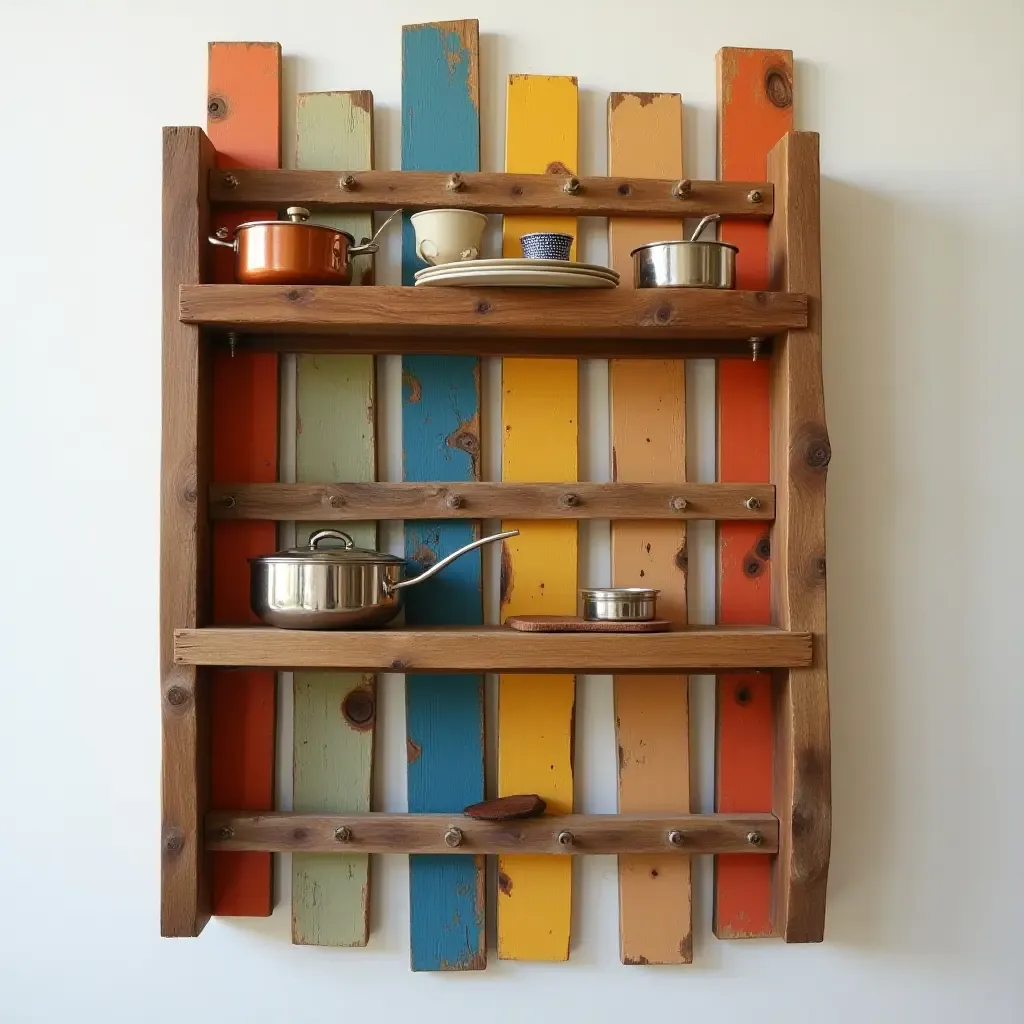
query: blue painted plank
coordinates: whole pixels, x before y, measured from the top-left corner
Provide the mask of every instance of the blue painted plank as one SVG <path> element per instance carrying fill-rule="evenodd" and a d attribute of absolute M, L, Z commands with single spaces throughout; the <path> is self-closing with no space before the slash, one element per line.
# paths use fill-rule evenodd
<path fill-rule="evenodd" d="M 478 28 L 476 20 L 404 27 L 402 47 L 402 169 L 479 171 Z M 484 798 L 483 677 L 454 675 L 410 675 L 406 681 L 408 752 L 408 800 L 410 812 L 453 812 Z M 479 360 L 469 357 L 403 356 L 403 478 L 408 481 L 479 480 Z M 480 970 L 486 966 L 484 858 L 416 855 L 410 858 L 411 961 L 413 970 Z M 411 624 L 482 624 L 481 561 L 479 550 L 464 557 L 429 582 L 406 591 L 406 621 Z M 405 525 L 406 556 L 423 567 L 477 537 L 478 525 L 467 522 L 408 521 Z M 403 227 L 402 284 L 412 285 L 414 272 L 423 265 L 415 255 L 412 227 L 405 217 Z"/>

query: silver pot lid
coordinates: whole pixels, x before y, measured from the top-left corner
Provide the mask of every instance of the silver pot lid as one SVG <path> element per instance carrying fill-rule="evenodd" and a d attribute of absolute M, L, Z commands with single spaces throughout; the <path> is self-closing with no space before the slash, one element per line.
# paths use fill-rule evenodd
<path fill-rule="evenodd" d="M 249 559 L 250 562 L 279 564 L 284 563 L 371 564 L 405 564 L 406 559 L 387 553 L 357 548 L 351 536 L 340 530 L 327 529 L 318 531 L 312 534 L 307 545 L 288 549 L 264 556 Z M 324 540 L 341 541 L 338 546 L 321 546 Z"/>

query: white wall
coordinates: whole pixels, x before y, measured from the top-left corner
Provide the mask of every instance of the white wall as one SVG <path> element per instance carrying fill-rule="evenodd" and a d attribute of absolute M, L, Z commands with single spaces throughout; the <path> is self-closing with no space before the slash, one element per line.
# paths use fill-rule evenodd
<path fill-rule="evenodd" d="M 758 1 L 547 0 L 356 3 L 188 0 L 166 3 L 7 0 L 2 9 L 4 118 L 2 294 L 0 631 L 4 647 L 0 732 L 0 1021 L 198 1022 L 308 1020 L 686 1020 L 783 1022 L 1021 1020 L 1022 880 L 1021 511 L 1024 332 L 1020 310 L 1024 213 L 1024 6 L 1017 0 Z M 159 126 L 203 122 L 208 39 L 280 39 L 286 53 L 286 90 L 372 87 L 377 109 L 378 167 L 398 166 L 399 28 L 405 22 L 478 16 L 483 36 L 484 167 L 500 168 L 503 82 L 507 72 L 573 73 L 581 81 L 582 172 L 604 171 L 604 100 L 609 89 L 682 91 L 687 105 L 688 175 L 714 176 L 714 54 L 722 44 L 788 46 L 797 54 L 798 127 L 822 132 L 826 401 L 834 454 L 829 481 L 829 610 L 835 829 L 825 944 L 720 943 L 709 937 L 710 875 L 706 864 L 696 874 L 696 964 L 688 970 L 619 967 L 614 860 L 594 857 L 578 868 L 575 943 L 570 966 L 498 963 L 484 974 L 454 977 L 409 974 L 405 861 L 378 858 L 372 944 L 363 952 L 291 947 L 286 900 L 270 921 L 212 922 L 199 940 L 158 939 L 157 541 L 159 433 Z M 593 811 L 614 809 L 610 682 L 583 681 L 578 806 Z M 404 808 L 401 679 L 385 681 L 381 806 Z M 710 686 L 694 690 L 703 806 L 710 807 Z M 586 369 L 593 435 L 587 457 L 600 475 L 601 367 Z M 707 548 L 696 563 L 697 615 L 711 607 Z M 706 428 L 691 439 L 693 463 L 708 476 L 714 441 Z M 691 401 L 708 415 L 711 377 L 693 367 Z M 596 542 L 590 571 L 600 573 L 605 549 Z M 585 252 L 603 255 L 594 230 Z"/>

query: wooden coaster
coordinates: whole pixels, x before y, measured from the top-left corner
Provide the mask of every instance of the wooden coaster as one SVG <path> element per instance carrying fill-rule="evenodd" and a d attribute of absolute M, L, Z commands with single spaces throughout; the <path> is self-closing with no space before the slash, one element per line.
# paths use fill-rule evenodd
<path fill-rule="evenodd" d="M 536 615 L 534 616 L 511 616 L 506 621 L 506 625 L 518 631 L 531 632 L 586 632 L 619 633 L 648 633 L 669 631 L 672 627 L 671 621 L 657 620 L 630 622 L 590 621 L 574 616 Z"/>
<path fill-rule="evenodd" d="M 535 817 L 542 815 L 546 808 L 546 802 L 537 794 L 519 794 L 477 803 L 464 808 L 463 814 L 474 819 L 492 821 L 503 821 Z"/>

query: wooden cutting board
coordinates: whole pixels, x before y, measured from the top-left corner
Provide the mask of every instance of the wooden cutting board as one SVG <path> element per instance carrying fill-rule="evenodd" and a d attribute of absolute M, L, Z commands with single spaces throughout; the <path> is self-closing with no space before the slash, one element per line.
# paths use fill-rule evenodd
<path fill-rule="evenodd" d="M 629 622 L 589 621 L 576 616 L 535 615 L 531 616 L 512 616 L 506 619 L 506 624 L 514 630 L 526 632 L 590 632 L 613 633 L 648 633 L 670 631 L 672 623 L 666 620 L 656 620 Z"/>

